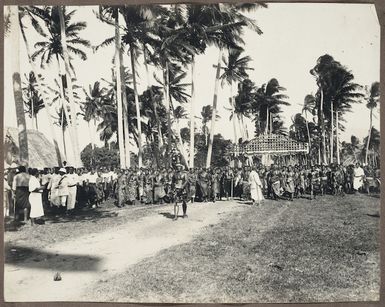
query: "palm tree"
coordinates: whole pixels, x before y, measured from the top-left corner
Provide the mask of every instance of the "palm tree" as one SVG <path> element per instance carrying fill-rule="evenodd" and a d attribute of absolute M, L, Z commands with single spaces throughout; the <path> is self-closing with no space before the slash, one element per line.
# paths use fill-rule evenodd
<path fill-rule="evenodd" d="M 157 5 L 125 5 L 123 6 L 115 7 L 116 13 L 117 15 L 122 14 L 124 21 L 124 27 L 122 37 L 123 48 L 127 46 L 130 55 L 133 84 L 135 98 L 136 114 L 137 119 L 138 141 L 139 152 L 138 153 L 138 163 L 140 168 L 142 165 L 142 135 L 141 128 L 142 124 L 140 118 L 141 118 L 140 111 L 139 95 L 137 90 L 136 69 L 136 63 L 140 48 L 145 44 L 152 41 L 152 39 L 150 35 L 154 20 L 161 12 L 164 12 L 164 8 Z M 100 45 L 103 46 L 110 44 L 113 40 L 112 38 L 108 38 Z M 111 24 L 111 21 L 107 20 L 105 15 L 101 14 L 102 20 Z M 123 64 L 122 51 L 120 54 L 120 60 L 122 66 Z M 129 124 L 128 123 L 125 115 L 125 125 Z M 128 136 L 128 131 L 125 132 Z"/>
<path fill-rule="evenodd" d="M 361 102 L 363 95 L 360 91 L 362 87 L 359 85 L 353 82 L 354 76 L 349 70 L 338 62 L 334 60 L 333 65 L 325 78 L 325 108 L 325 115 L 330 125 L 329 129 L 330 131 L 330 163 L 334 162 L 334 115 L 338 113 L 339 115 L 339 120 L 343 118 L 344 113 L 350 111 L 352 107 L 351 104 Z M 338 131 L 336 131 L 336 135 L 338 135 Z"/>
<path fill-rule="evenodd" d="M 365 164 L 369 163 L 368 162 L 368 159 L 369 145 L 371 141 L 370 139 L 371 137 L 373 125 L 373 110 L 377 107 L 379 103 L 380 91 L 380 86 L 379 82 L 373 82 L 371 86 L 368 94 L 366 98 L 365 98 L 367 102 L 366 106 L 370 111 L 370 124 L 369 131 L 366 144 L 365 159 Z"/>
<path fill-rule="evenodd" d="M 122 52 L 121 44 L 120 23 L 119 18 L 120 20 L 119 7 L 117 6 L 99 6 L 99 18 L 105 22 L 113 25 L 115 30 L 115 36 L 106 40 L 95 49 L 115 42 L 115 54 L 114 59 L 115 69 L 115 73 L 113 73 L 116 83 L 116 89 L 117 117 L 117 128 L 119 149 L 120 167 L 123 169 L 127 167 L 127 162 L 130 162 L 130 156 L 127 147 L 129 144 L 129 136 L 127 132 L 126 135 L 127 143 L 125 144 L 125 140 L 123 125 L 122 85 L 122 70 L 123 70 L 120 53 Z M 103 130 L 100 136 L 103 141 L 105 141 L 111 137 L 113 133 L 113 124 L 110 120 L 106 126 L 103 122 L 97 127 Z M 109 119 L 114 119 L 113 113 L 109 113 L 112 115 L 107 118 Z M 128 151 L 128 157 L 126 156 Z"/>
<path fill-rule="evenodd" d="M 256 88 L 254 83 L 249 79 L 245 79 L 238 84 L 238 93 L 235 97 L 234 104 L 234 114 L 231 115 L 230 120 L 235 116 L 240 120 L 240 118 L 243 124 L 243 117 L 249 118 L 253 113 L 253 107 L 255 104 L 255 92 Z M 245 135 L 248 139 L 248 133 L 247 128 L 244 134 L 242 128 L 241 130 L 242 140 L 245 140 Z M 240 140 L 236 139 L 236 143 Z"/>
<path fill-rule="evenodd" d="M 366 159 L 370 157 L 368 153 L 368 152 L 372 152 L 372 161 L 370 161 L 373 166 L 377 167 L 377 161 L 380 156 L 380 133 L 376 128 L 372 127 L 370 135 L 364 138 L 363 142 L 364 144 L 368 144 L 370 145 L 365 147 L 367 148 L 363 148 L 363 151 L 365 151 L 365 157 Z"/>
<path fill-rule="evenodd" d="M 236 49 L 229 49 L 228 54 L 228 59 L 223 58 L 224 67 L 223 68 L 224 71 L 220 78 L 222 81 L 222 87 L 224 82 L 230 85 L 230 103 L 232 115 L 233 128 L 234 132 L 234 143 L 238 142 L 237 141 L 236 129 L 235 116 L 235 104 L 233 101 L 233 82 L 240 82 L 249 77 L 247 73 L 249 63 L 252 59 L 248 56 L 241 57 L 242 53 L 242 50 Z M 243 123 L 242 113 L 238 113 L 241 118 Z"/>
<path fill-rule="evenodd" d="M 228 48 L 239 49 L 239 45 L 243 43 L 241 36 L 243 27 L 246 26 L 253 30 L 258 34 L 262 34 L 261 30 L 255 23 L 255 21 L 245 16 L 242 12 L 254 10 L 260 7 L 266 7 L 266 4 L 262 3 L 258 4 L 219 4 L 217 8 L 218 14 L 215 22 L 220 25 L 226 25 L 233 24 L 233 26 L 221 29 L 222 34 L 218 43 L 219 50 L 218 63 L 216 66 L 216 77 L 214 86 L 213 107 L 213 119 L 216 117 L 217 108 L 218 86 L 220 76 L 222 55 L 223 49 Z M 215 132 L 214 131 L 215 119 L 211 120 L 210 138 L 207 155 L 206 168 L 210 167 L 213 141 Z"/>
<path fill-rule="evenodd" d="M 79 32 L 86 27 L 86 22 L 81 22 L 71 23 L 71 19 L 76 11 L 76 10 L 67 13 L 65 7 L 58 6 L 44 7 L 44 9 L 36 12 L 40 18 L 44 21 L 48 34 L 42 29 L 37 30 L 44 40 L 36 43 L 35 48 L 37 49 L 31 57 L 33 61 L 40 56 L 42 67 L 51 63 L 53 58 L 56 58 L 57 63 L 60 73 L 62 70 L 61 60 L 63 60 L 65 69 L 62 75 L 62 84 L 63 98 L 68 97 L 70 108 L 71 118 L 69 122 L 73 132 L 73 138 L 70 139 L 74 142 L 75 159 L 75 163 L 80 165 L 80 153 L 77 134 L 77 128 L 76 109 L 72 90 L 67 90 L 72 88 L 72 81 L 71 72 L 75 72 L 74 71 L 69 59 L 69 54 L 78 56 L 83 60 L 87 59 L 85 51 L 81 47 L 86 48 L 90 47 L 90 42 L 79 37 Z"/>
<path fill-rule="evenodd" d="M 154 64 L 162 70 L 163 76 L 162 85 L 163 83 L 164 96 L 167 113 L 167 125 L 168 129 L 167 134 L 167 159 L 168 157 L 167 165 L 171 166 L 171 141 L 172 143 L 171 114 L 172 110 L 171 106 L 170 95 L 172 94 L 170 88 L 170 71 L 175 63 L 178 62 L 184 65 L 191 63 L 192 56 L 196 53 L 195 47 L 189 44 L 181 34 L 183 30 L 182 26 L 183 20 L 179 5 L 171 5 L 166 14 L 161 15 L 159 20 L 154 28 L 154 38 L 151 42 L 152 52 L 148 54 L 149 58 Z"/>
<path fill-rule="evenodd" d="M 273 78 L 259 88 L 257 90 L 255 94 L 255 101 L 254 106 L 255 114 L 258 114 L 258 119 L 257 120 L 261 121 L 259 125 L 264 124 L 260 128 L 267 134 L 274 132 L 272 124 L 274 115 L 280 113 L 282 105 L 291 105 L 285 100 L 289 97 L 281 92 L 287 90 L 280 85 L 277 79 Z"/>
<path fill-rule="evenodd" d="M 68 125 L 68 121 L 66 115 L 68 112 L 63 104 L 62 104 L 56 113 L 57 116 L 55 124 L 61 128 L 62 134 L 62 138 L 64 154 L 64 158 L 68 161 L 68 155 L 65 137 L 65 133 L 67 129 Z"/>
<path fill-rule="evenodd" d="M 175 133 L 178 139 L 177 143 L 180 151 L 182 154 L 183 159 L 186 165 L 187 166 L 188 166 L 188 162 L 187 155 L 183 142 L 181 135 L 181 131 L 179 123 L 181 119 L 183 119 L 187 118 L 187 114 L 183 106 L 178 105 L 173 111 L 173 115 L 176 125 L 175 129 Z"/>
<path fill-rule="evenodd" d="M 37 81 L 33 71 L 28 74 L 28 75 L 24 74 L 25 79 L 22 90 L 23 92 L 23 99 L 26 107 L 26 111 L 29 115 L 32 121 L 32 128 L 38 130 L 38 123 L 37 116 L 38 112 L 44 108 L 45 106 L 42 96 L 39 92 L 37 88 Z"/>
<path fill-rule="evenodd" d="M 90 132 L 90 137 L 93 150 L 95 147 L 95 140 L 94 136 L 96 128 L 96 122 L 99 117 L 101 113 L 101 109 L 105 103 L 109 103 L 107 94 L 105 88 L 100 86 L 100 82 L 96 81 L 93 86 L 89 85 L 88 93 L 83 87 L 83 89 L 85 96 L 85 101 L 83 101 L 80 108 L 84 119 L 88 124 Z M 93 119 L 94 128 L 95 129 L 91 130 L 90 123 Z"/>
<path fill-rule="evenodd" d="M 24 109 L 20 71 L 20 56 L 19 52 L 20 48 L 19 43 L 19 32 L 20 34 L 18 15 L 18 6 L 8 6 L 8 12 L 6 12 L 6 20 L 8 20 L 9 28 L 10 47 L 10 51 L 15 52 L 11 58 L 12 79 L 13 83 L 13 90 L 16 112 L 16 116 L 18 129 L 19 149 L 19 158 L 21 163 L 28 163 L 29 159 L 28 148 L 28 142 Z"/>
<path fill-rule="evenodd" d="M 309 147 L 310 149 L 312 146 L 312 141 L 310 135 L 309 124 L 307 116 L 307 113 L 309 113 L 313 115 L 315 114 L 315 98 L 313 95 L 309 94 L 305 96 L 302 111 L 305 115 L 305 118 L 307 131 Z"/>
<path fill-rule="evenodd" d="M 22 36 L 26 49 L 29 63 L 30 63 L 33 73 L 36 79 L 36 88 L 41 94 L 43 91 L 43 79 L 40 75 L 36 73 L 36 69 L 35 64 L 32 59 L 32 55 L 26 35 L 24 28 L 23 20 L 24 16 L 29 18 L 33 26 L 38 33 L 44 33 L 39 23 L 42 13 L 44 16 L 44 10 L 40 8 L 33 6 L 19 6 L 19 23 Z M 42 100 L 48 121 L 58 161 L 58 165 L 61 165 L 61 155 L 52 121 L 51 115 L 49 111 L 49 105 L 43 95 Z"/>

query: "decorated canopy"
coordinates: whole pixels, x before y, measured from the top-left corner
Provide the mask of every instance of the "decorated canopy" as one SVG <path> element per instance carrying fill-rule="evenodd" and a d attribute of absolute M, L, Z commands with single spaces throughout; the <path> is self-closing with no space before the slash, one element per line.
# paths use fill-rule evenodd
<path fill-rule="evenodd" d="M 231 153 L 235 154 L 256 155 L 272 154 L 273 155 L 290 155 L 298 153 L 309 153 L 309 148 L 308 143 L 300 142 L 294 140 L 288 137 L 282 135 L 274 134 L 268 134 L 264 135 L 261 135 L 249 141 L 246 141 L 241 144 L 236 144 L 232 146 Z"/>

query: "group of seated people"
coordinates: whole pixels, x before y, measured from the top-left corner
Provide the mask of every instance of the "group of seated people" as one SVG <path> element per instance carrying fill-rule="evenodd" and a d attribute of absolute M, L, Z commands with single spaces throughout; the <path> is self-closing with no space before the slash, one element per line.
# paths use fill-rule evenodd
<path fill-rule="evenodd" d="M 16 220 L 22 220 L 26 222 L 30 217 L 32 225 L 36 219 L 42 218 L 47 210 L 56 214 L 73 214 L 76 209 L 87 207 L 96 208 L 109 199 L 113 200 L 117 207 L 138 204 L 156 204 L 180 202 L 214 202 L 224 199 L 237 198 L 241 200 L 250 200 L 250 187 L 249 176 L 252 168 L 248 166 L 237 168 L 226 167 L 202 168 L 193 168 L 187 169 L 180 164 L 173 168 L 164 168 L 156 169 L 135 167 L 127 169 L 119 169 L 114 167 L 86 168 L 82 167 L 76 168 L 70 166 L 49 168 L 40 170 L 17 165 L 14 163 L 5 171 L 4 190 L 5 215 L 13 215 Z M 312 199 L 318 195 L 352 193 L 360 189 L 368 192 L 372 189 L 379 189 L 380 183 L 379 169 L 374 169 L 367 166 L 363 168 L 358 164 L 347 166 L 333 164 L 325 166 L 321 165 L 309 166 L 302 165 L 284 166 L 272 165 L 268 167 L 260 164 L 255 168 L 259 176 L 264 197 L 277 200 L 281 199 L 292 200 L 296 197 L 308 197 Z"/>

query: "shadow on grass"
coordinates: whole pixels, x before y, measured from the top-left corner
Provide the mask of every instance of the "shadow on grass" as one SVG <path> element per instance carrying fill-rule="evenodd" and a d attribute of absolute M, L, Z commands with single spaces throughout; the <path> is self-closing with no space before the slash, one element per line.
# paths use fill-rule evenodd
<path fill-rule="evenodd" d="M 174 219 L 175 217 L 175 215 L 168 212 L 162 212 L 158 214 L 161 215 L 169 219 Z M 183 218 L 183 215 L 178 215 L 178 219 L 179 217 Z"/>
<path fill-rule="evenodd" d="M 5 263 L 15 265 L 19 267 L 26 267 L 46 270 L 65 271 L 95 271 L 98 269 L 98 265 L 101 261 L 101 258 L 87 255 L 69 254 L 57 254 L 39 250 L 34 248 L 17 245 L 6 244 L 4 249 L 5 255 Z"/>
<path fill-rule="evenodd" d="M 61 214 L 56 214 L 52 212 L 46 212 L 44 218 L 39 220 L 41 221 L 36 224 L 54 223 L 58 223 L 83 222 L 87 221 L 96 222 L 101 219 L 108 218 L 112 218 L 116 217 L 120 214 L 114 211 L 103 209 L 96 209 L 86 208 L 84 209 L 78 210 L 71 214 L 59 213 Z M 25 223 L 20 221 L 16 221 L 11 217 L 6 217 L 4 220 L 5 231 L 13 232 L 17 231 L 26 224 L 30 224 L 32 222 L 28 221 Z M 36 227 L 45 227 L 37 225 Z"/>

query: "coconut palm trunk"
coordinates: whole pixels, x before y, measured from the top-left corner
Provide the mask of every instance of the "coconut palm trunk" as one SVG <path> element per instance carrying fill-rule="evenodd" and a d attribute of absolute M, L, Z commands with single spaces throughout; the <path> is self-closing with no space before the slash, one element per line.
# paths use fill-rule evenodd
<path fill-rule="evenodd" d="M 121 48 L 121 42 L 119 24 L 119 14 L 120 13 L 116 12 L 115 19 L 115 64 L 116 86 L 116 100 L 117 104 L 118 126 L 118 144 L 119 148 L 120 168 L 125 169 L 126 168 L 125 147 L 124 141 L 123 122 L 122 99 L 121 84 L 120 63 L 120 59 L 119 55 Z"/>
<path fill-rule="evenodd" d="M 133 80 L 134 93 L 136 110 L 137 123 L 138 137 L 138 165 L 140 169 L 142 166 L 142 152 L 143 154 L 142 147 L 142 139 L 141 120 L 140 107 L 138 93 L 137 89 L 136 74 L 134 51 L 132 46 L 130 46 L 130 53 L 131 65 Z"/>
<path fill-rule="evenodd" d="M 336 112 L 336 151 L 337 163 L 339 166 L 340 162 L 340 152 L 339 135 L 339 115 L 338 110 L 334 111 Z"/>
<path fill-rule="evenodd" d="M 16 113 L 17 124 L 18 128 L 19 152 L 19 158 L 21 163 L 28 163 L 29 159 L 28 146 L 28 141 L 24 108 L 24 104 L 22 94 L 20 70 L 20 56 L 19 33 L 20 33 L 18 17 L 18 6 L 11 6 L 10 9 L 11 39 L 10 39 L 13 56 L 11 56 L 13 90 Z"/>
<path fill-rule="evenodd" d="M 145 47 L 146 46 L 143 46 L 143 50 L 144 62 L 146 72 L 147 84 L 147 88 L 149 91 L 155 119 L 158 133 L 157 140 L 158 140 L 157 144 L 158 145 L 153 147 L 157 164 L 159 167 L 160 165 L 160 155 L 161 149 L 163 145 L 163 138 L 161 128 L 161 124 L 159 118 L 157 107 L 157 102 L 154 101 L 154 99 L 150 81 L 150 77 L 148 65 L 147 60 L 147 51 Z M 155 142 L 155 137 L 153 137 L 153 141 Z"/>
<path fill-rule="evenodd" d="M 65 93 L 65 81 L 63 80 L 62 67 L 60 63 L 60 60 L 58 55 L 56 53 L 56 57 L 58 66 L 59 75 L 61 79 L 61 82 L 59 82 L 60 95 L 60 99 L 61 105 L 64 110 L 64 113 L 67 120 L 67 130 L 69 134 L 70 138 L 74 157 L 76 157 L 75 145 L 73 136 L 74 134 L 72 123 L 72 119 L 69 114 L 68 111 L 69 108 L 67 99 Z M 67 154 L 66 157 L 66 162 L 68 157 L 68 155 Z"/>
<path fill-rule="evenodd" d="M 330 163 L 333 163 L 334 161 L 334 113 L 333 108 L 334 110 L 334 103 L 332 99 L 331 104 L 331 121 L 330 138 Z"/>
<path fill-rule="evenodd" d="M 125 153 L 125 164 L 128 169 L 131 165 L 130 154 L 130 144 L 129 142 L 130 138 L 129 131 L 128 116 L 129 118 L 128 111 L 128 102 L 126 90 L 126 86 L 124 81 L 125 79 L 124 65 L 123 58 L 123 54 L 122 49 L 119 49 L 119 70 L 121 83 L 121 87 L 122 103 L 123 122 Z"/>
<path fill-rule="evenodd" d="M 366 146 L 365 155 L 365 164 L 369 163 L 368 162 L 369 147 L 371 135 L 372 128 L 373 116 L 373 108 L 371 108 L 370 111 L 370 125 L 368 135 Z"/>
<path fill-rule="evenodd" d="M 236 128 L 235 107 L 233 97 L 233 88 L 232 79 L 230 82 L 230 103 L 232 115 L 233 128 L 234 136 L 234 142 L 236 145 L 238 137 L 237 136 Z"/>
<path fill-rule="evenodd" d="M 171 153 L 171 142 L 172 138 L 171 121 L 171 116 L 170 112 L 171 112 L 170 106 L 169 87 L 169 71 L 168 62 L 166 61 L 164 66 L 163 75 L 164 80 L 163 85 L 164 89 L 165 103 L 167 118 L 167 148 L 166 152 L 167 160 L 167 167 L 171 167 L 171 158 L 172 160 Z"/>
<path fill-rule="evenodd" d="M 322 87 L 320 87 L 320 105 L 318 114 L 319 120 L 321 127 L 321 136 L 322 156 L 322 163 L 325 164 L 326 162 L 326 142 L 325 131 L 324 118 L 323 109 L 324 99 L 324 95 Z"/>
<path fill-rule="evenodd" d="M 190 111 L 190 136 L 189 163 L 189 167 L 192 168 L 194 167 L 194 159 L 195 153 L 194 155 L 195 149 L 195 128 L 194 115 L 195 95 L 195 89 L 194 85 L 195 75 L 195 57 L 193 57 L 191 65 L 191 73 L 192 77 L 191 84 L 191 90 Z"/>
<path fill-rule="evenodd" d="M 64 157 L 67 162 L 67 151 L 65 138 L 65 134 L 64 117 L 64 109 L 63 107 L 61 114 L 61 127 L 62 135 L 63 145 Z"/>
<path fill-rule="evenodd" d="M 74 134 L 72 137 L 75 145 L 75 156 L 74 158 L 75 166 L 81 166 L 80 153 L 77 129 L 77 121 L 76 108 L 73 94 L 72 77 L 71 79 L 70 66 L 69 57 L 67 47 L 66 35 L 65 30 L 65 24 L 64 20 L 63 7 L 59 5 L 59 14 L 61 33 L 61 41 L 62 47 L 65 66 L 65 73 L 64 75 L 67 80 L 68 88 L 68 95 L 70 107 L 71 116 L 71 120 Z"/>
<path fill-rule="evenodd" d="M 58 165 L 61 166 L 62 165 L 61 154 L 57 140 L 57 139 L 54 127 L 51 116 L 49 110 L 49 106 L 43 96 L 42 95 L 42 99 L 46 116 L 48 120 L 49 127 L 54 145 L 57 158 L 58 162 Z M 22 35 L 23 40 L 26 48 L 28 60 L 31 66 L 31 67 L 36 79 L 36 83 L 37 89 L 41 94 L 43 92 L 41 88 L 41 81 L 39 75 L 37 74 L 35 65 L 33 61 L 32 62 L 31 54 L 28 42 L 21 19 L 20 12 L 19 15 L 19 22 L 20 28 Z M 37 131 L 38 129 L 38 125 L 37 114 L 35 114 L 35 124 Z"/>
<path fill-rule="evenodd" d="M 309 124 L 307 118 L 307 111 L 305 111 L 305 118 L 307 133 L 309 146 L 309 150 L 311 147 L 311 139 L 310 135 Z"/>
<path fill-rule="evenodd" d="M 209 168 L 211 164 L 212 150 L 215 131 L 214 132 L 215 127 L 215 123 L 217 110 L 217 106 L 218 94 L 220 75 L 221 66 L 222 54 L 222 48 L 220 48 L 218 58 L 218 63 L 216 67 L 217 68 L 216 73 L 213 101 L 213 108 L 211 122 L 210 137 L 209 141 L 208 148 L 206 163 L 206 168 Z"/>

